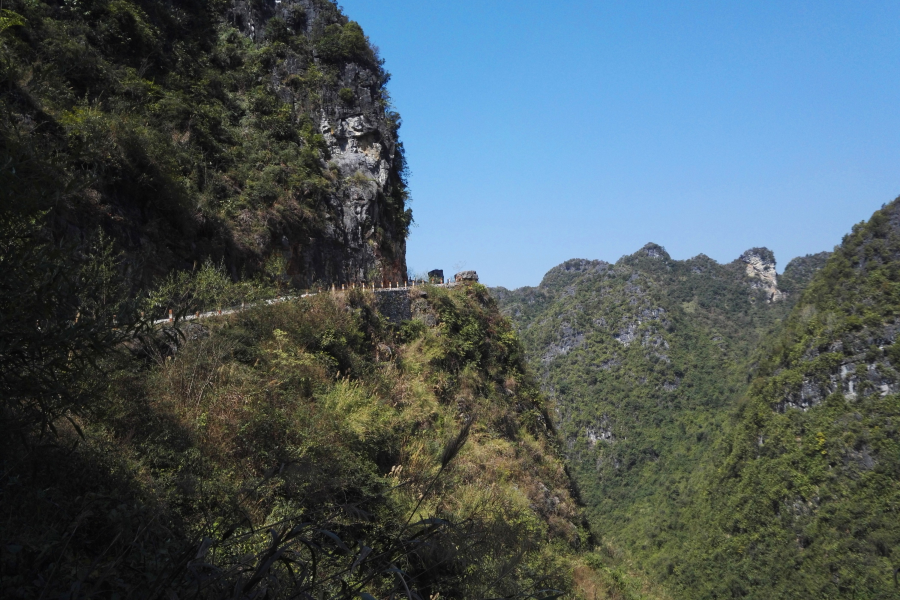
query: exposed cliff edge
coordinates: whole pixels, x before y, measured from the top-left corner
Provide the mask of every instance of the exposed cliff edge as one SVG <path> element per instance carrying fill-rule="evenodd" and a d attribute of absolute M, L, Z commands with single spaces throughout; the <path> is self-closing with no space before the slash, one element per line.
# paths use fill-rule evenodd
<path fill-rule="evenodd" d="M 766 248 L 753 248 L 743 253 L 738 260 L 746 265 L 746 275 L 750 278 L 756 280 L 751 286 L 756 289 L 761 289 L 766 293 L 766 302 L 776 302 L 784 299 L 784 294 L 778 287 L 776 268 L 776 263 L 773 252 Z"/>
<path fill-rule="evenodd" d="M 333 68 L 330 80 L 318 91 L 319 103 L 307 96 L 308 110 L 325 142 L 323 157 L 335 176 L 334 186 L 327 198 L 329 213 L 319 239 L 305 240 L 302 235 L 288 238 L 286 256 L 291 274 L 306 282 L 318 279 L 328 282 L 348 283 L 377 279 L 399 280 L 405 277 L 405 236 L 409 221 L 405 213 L 399 221 L 390 209 L 404 206 L 405 192 L 403 148 L 398 138 L 399 116 L 387 110 L 389 98 L 384 87 L 389 77 L 358 25 L 334 10 L 332 3 L 313 0 L 289 0 L 272 3 L 233 2 L 230 18 L 239 29 L 259 44 L 276 42 L 286 35 L 302 36 L 315 42 L 310 57 L 294 52 L 272 67 L 271 89 L 285 105 L 295 106 L 300 99 L 292 82 L 325 65 Z M 399 206 L 387 206 L 389 197 Z"/>
<path fill-rule="evenodd" d="M 5 30 L 1 130 L 10 166 L 26 173 L 28 164 L 53 162 L 60 184 L 40 201 L 50 214 L 54 235 L 82 242 L 103 229 L 127 255 L 132 276 L 144 284 L 173 269 L 188 269 L 207 258 L 225 263 L 233 278 L 264 269 L 299 286 L 401 279 L 406 273 L 405 242 L 412 216 L 407 205 L 403 148 L 398 138 L 399 116 L 391 109 L 382 62 L 360 27 L 329 0 L 235 1 L 220 3 L 92 2 L 76 5 L 12 0 L 4 7 L 22 16 L 24 24 Z M 46 173 L 46 163 L 34 170 Z"/>

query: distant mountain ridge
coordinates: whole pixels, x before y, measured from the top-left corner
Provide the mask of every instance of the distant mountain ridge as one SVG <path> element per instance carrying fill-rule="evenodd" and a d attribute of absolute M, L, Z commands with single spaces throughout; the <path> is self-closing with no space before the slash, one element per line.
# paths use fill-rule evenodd
<path fill-rule="evenodd" d="M 730 263 L 720 264 L 703 254 L 684 261 L 673 260 L 661 245 L 651 243 L 613 264 L 596 260 L 571 259 L 550 270 L 536 288 L 492 289 L 503 312 L 515 322 L 531 365 L 540 376 L 545 391 L 556 400 L 558 425 L 567 458 L 597 534 L 640 557 L 643 568 L 662 581 L 677 568 L 692 504 L 702 492 L 703 475 L 717 462 L 716 449 L 732 409 L 747 389 L 747 375 L 760 342 L 785 318 L 828 253 L 796 259 L 777 277 L 773 252 L 763 248 L 752 248 Z"/>
<path fill-rule="evenodd" d="M 555 403 L 566 454 L 597 534 L 632 557 L 643 571 L 677 598 L 895 598 L 900 567 L 900 370 L 900 198 L 854 227 L 834 251 L 795 258 L 778 277 L 770 250 L 753 248 L 725 266 L 703 256 L 676 262 L 656 243 L 616 262 L 570 260 L 550 270 L 539 287 L 493 291 L 503 309 L 516 323 L 530 360 Z"/>

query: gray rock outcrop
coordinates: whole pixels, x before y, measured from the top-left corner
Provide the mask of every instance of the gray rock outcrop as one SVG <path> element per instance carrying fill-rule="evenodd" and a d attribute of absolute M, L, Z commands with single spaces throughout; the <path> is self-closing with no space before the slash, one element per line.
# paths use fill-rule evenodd
<path fill-rule="evenodd" d="M 665 248 L 655 243 L 651 242 L 645 245 L 640 251 L 640 253 L 650 258 L 668 260 L 670 257 Z"/>
<path fill-rule="evenodd" d="M 331 57 L 323 50 L 322 40 L 336 31 L 356 33 L 363 39 L 361 30 L 330 3 L 316 0 L 285 0 L 278 2 L 255 2 L 234 0 L 228 18 L 241 32 L 259 44 L 270 42 L 276 28 L 287 35 L 304 36 L 309 40 L 310 56 L 290 53 L 272 66 L 270 86 L 276 96 L 293 111 L 308 115 L 324 141 L 320 150 L 321 164 L 331 181 L 328 192 L 319 195 L 318 225 L 311 236 L 305 227 L 287 228 L 276 236 L 281 242 L 274 247 L 286 261 L 288 275 L 301 286 L 315 282 L 338 283 L 403 280 L 406 275 L 405 250 L 409 213 L 405 208 L 406 187 L 403 177 L 405 166 L 402 147 L 397 135 L 399 116 L 389 110 L 389 101 L 384 87 L 388 78 L 367 39 L 358 55 Z M 308 82 L 313 79 L 322 81 L 314 92 L 291 83 L 298 81 Z"/>
<path fill-rule="evenodd" d="M 761 290 L 765 293 L 767 302 L 776 302 L 784 299 L 784 295 L 778 287 L 777 282 L 776 264 L 774 255 L 768 248 L 753 248 L 743 253 L 738 260 L 745 265 L 746 275 L 751 279 L 756 280 L 751 284 L 752 288 Z"/>
<path fill-rule="evenodd" d="M 455 282 L 476 282 L 480 281 L 476 272 L 472 270 L 468 270 L 466 271 L 462 271 L 455 274 L 454 279 Z"/>

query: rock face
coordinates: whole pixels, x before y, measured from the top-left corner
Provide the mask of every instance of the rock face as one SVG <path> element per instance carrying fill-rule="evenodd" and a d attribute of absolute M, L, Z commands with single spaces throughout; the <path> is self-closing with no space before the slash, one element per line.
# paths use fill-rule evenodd
<path fill-rule="evenodd" d="M 648 257 L 667 260 L 671 257 L 670 256 L 663 247 L 650 241 L 639 251 Z"/>
<path fill-rule="evenodd" d="M 750 286 L 756 289 L 760 289 L 766 293 L 767 302 L 776 302 L 784 299 L 784 295 L 778 287 L 777 283 L 776 264 L 774 255 L 768 248 L 753 248 L 743 253 L 738 260 L 746 265 L 746 274 L 749 278 L 757 280 Z"/>
<path fill-rule="evenodd" d="M 398 133 L 400 118 L 391 108 L 382 61 L 358 24 L 348 19 L 332 0 L 237 0 L 167 3 L 155 2 L 101 3 L 88 10 L 53 9 L 34 2 L 33 10 L 49 11 L 45 26 L 61 34 L 35 33 L 10 56 L 11 64 L 26 64 L 37 55 L 56 69 L 63 55 L 59 42 L 79 30 L 79 69 L 52 70 L 33 81 L 36 95 L 3 91 L 1 100 L 32 98 L 3 105 L 4 114 L 23 127 L 12 137 L 25 140 L 36 156 L 55 156 L 64 175 L 52 178 L 63 186 L 69 173 L 93 172 L 98 175 L 58 204 L 49 218 L 53 236 L 81 245 L 101 229 L 124 255 L 134 288 L 150 287 L 174 270 L 189 270 L 207 260 L 224 265 L 234 280 L 262 273 L 304 287 L 405 280 L 405 251 L 411 212 L 407 207 L 406 164 Z M 82 106 L 92 106 L 90 151 L 82 149 Z M 113 19 L 115 33 L 92 35 Z M 137 89 L 121 85 L 133 70 Z M 54 105 L 53 115 L 39 107 Z"/>
<path fill-rule="evenodd" d="M 303 103 L 324 141 L 321 161 L 333 179 L 332 189 L 322 197 L 324 225 L 312 237 L 301 231 L 285 233 L 280 242 L 288 273 L 298 285 L 309 285 L 316 281 L 336 284 L 382 280 L 402 280 L 406 274 L 405 241 L 410 215 L 404 207 L 406 194 L 403 176 L 405 167 L 402 146 L 398 139 L 399 116 L 386 109 L 388 102 L 384 87 L 388 78 L 358 25 L 346 19 L 331 3 L 318 0 L 286 0 L 278 2 L 251 2 L 239 0 L 233 2 L 229 18 L 241 32 L 259 44 L 270 42 L 276 31 L 287 29 L 287 34 L 304 36 L 311 40 L 312 56 L 291 56 L 272 67 L 271 87 L 282 102 L 293 107 Z M 320 78 L 323 82 L 317 98 L 299 98 L 290 82 Z M 346 48 L 337 60 L 329 54 L 331 38 L 338 47 L 348 46 L 355 39 L 357 56 L 346 56 Z"/>

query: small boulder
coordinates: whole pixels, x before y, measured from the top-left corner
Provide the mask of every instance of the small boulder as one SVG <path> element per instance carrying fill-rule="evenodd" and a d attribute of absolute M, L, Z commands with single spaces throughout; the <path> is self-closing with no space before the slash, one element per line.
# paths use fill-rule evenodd
<path fill-rule="evenodd" d="M 385 344 L 381 343 L 377 345 L 376 356 L 376 360 L 381 361 L 387 361 L 391 360 L 393 353 L 391 348 Z"/>
<path fill-rule="evenodd" d="M 468 270 L 466 271 L 462 271 L 456 274 L 454 277 L 455 282 L 478 282 L 479 280 L 477 273 L 473 270 Z"/>

